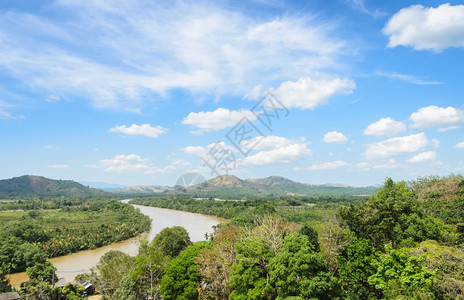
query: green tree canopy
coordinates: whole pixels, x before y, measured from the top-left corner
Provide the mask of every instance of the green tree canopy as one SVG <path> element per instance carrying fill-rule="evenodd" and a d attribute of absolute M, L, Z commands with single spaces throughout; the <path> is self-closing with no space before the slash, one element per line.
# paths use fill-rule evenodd
<path fill-rule="evenodd" d="M 291 296 L 297 296 L 305 298 L 333 299 L 336 285 L 336 280 L 331 274 L 328 269 L 324 258 L 322 254 L 315 251 L 315 246 L 310 243 L 307 236 L 295 233 L 287 235 L 284 241 L 284 247 L 277 255 L 270 260 L 269 265 L 270 282 L 276 288 L 278 296 L 284 299 Z"/>
<path fill-rule="evenodd" d="M 196 258 L 201 250 L 211 246 L 206 242 L 198 242 L 188 247 L 175 258 L 169 262 L 165 269 L 164 274 L 161 280 L 160 290 L 164 300 L 173 300 L 180 299 L 178 300 L 198 299 L 198 290 L 200 275 L 198 270 L 199 268 L 195 261 Z"/>
<path fill-rule="evenodd" d="M 173 226 L 175 227 L 166 228 L 156 235 L 151 244 L 159 248 L 162 253 L 171 257 L 175 257 L 183 250 L 188 246 L 191 245 L 190 237 L 186 229 L 180 226 Z"/>

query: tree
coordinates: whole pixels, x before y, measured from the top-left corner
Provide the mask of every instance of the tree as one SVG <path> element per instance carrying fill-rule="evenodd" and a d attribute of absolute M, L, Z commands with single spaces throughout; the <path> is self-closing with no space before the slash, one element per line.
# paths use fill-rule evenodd
<path fill-rule="evenodd" d="M 387 253 L 379 257 L 380 258 L 372 263 L 377 272 L 368 278 L 369 284 L 374 285 L 377 289 L 381 290 L 387 299 L 397 299 L 406 296 L 412 296 L 416 299 L 429 299 L 433 297 L 432 292 L 432 283 L 438 271 L 429 271 L 426 266 L 422 263 L 424 260 L 424 256 L 420 257 L 407 255 L 407 249 L 397 250 L 387 245 Z"/>
<path fill-rule="evenodd" d="M 183 250 L 188 246 L 191 245 L 190 237 L 186 229 L 180 226 L 173 226 L 175 227 L 166 228 L 156 235 L 151 244 L 159 248 L 162 253 L 171 257 L 175 257 Z"/>
<path fill-rule="evenodd" d="M 54 284 L 59 280 L 55 272 L 56 268 L 49 262 L 47 261 L 43 263 L 37 263 L 33 266 L 26 269 L 26 273 L 30 280 L 22 284 L 22 286 L 27 295 L 26 299 L 36 300 L 49 299 L 48 296 L 50 294 Z"/>
<path fill-rule="evenodd" d="M 251 236 L 246 240 L 236 245 L 238 255 L 238 259 L 237 263 L 233 265 L 231 269 L 229 283 L 233 290 L 230 295 L 230 299 L 271 299 L 275 293 L 269 282 L 268 264 L 270 260 L 274 255 L 271 249 L 273 244 L 263 237 Z"/>
<path fill-rule="evenodd" d="M 133 277 L 129 275 L 126 275 L 121 279 L 119 288 L 116 291 L 114 295 L 114 299 L 117 300 L 136 300 L 143 299 L 144 295 L 140 288 L 140 281 Z M 153 297 L 150 299 L 154 299 Z"/>
<path fill-rule="evenodd" d="M 111 297 L 119 287 L 120 282 L 123 277 L 127 274 L 134 265 L 132 259 L 129 255 L 117 250 L 110 250 L 103 255 L 97 265 L 98 274 L 97 277 L 97 286 L 101 289 L 103 293 Z"/>
<path fill-rule="evenodd" d="M 148 291 L 152 299 L 154 298 L 158 291 L 161 278 L 165 267 L 171 258 L 165 254 L 153 243 L 150 244 L 145 241 L 139 246 L 139 252 L 134 261 L 134 267 L 130 273 L 131 280 L 136 280 L 139 284 L 140 291 Z M 127 281 L 126 284 L 133 283 L 128 281 Z"/>
<path fill-rule="evenodd" d="M 33 266 L 26 269 L 26 273 L 29 277 L 29 281 L 34 282 L 45 282 L 51 284 L 55 284 L 58 280 L 58 278 L 56 274 L 56 269 L 53 265 L 53 264 L 47 261 L 43 263 L 37 263 Z"/>
<path fill-rule="evenodd" d="M 436 277 L 434 278 L 433 283 L 432 290 L 437 299 L 464 299 L 464 251 L 456 247 L 452 247 L 440 245 L 435 241 L 428 240 L 421 243 L 416 248 L 408 249 L 408 256 L 416 256 L 424 258 L 422 262 L 430 271 L 437 271 Z"/>
<path fill-rule="evenodd" d="M 306 224 L 300 229 L 299 233 L 307 236 L 310 243 L 314 246 L 314 250 L 315 252 L 319 252 L 320 250 L 320 246 L 317 232 L 314 228 L 307 224 Z"/>
<path fill-rule="evenodd" d="M 354 238 L 353 242 L 345 246 L 340 249 L 339 258 L 340 265 L 338 269 L 339 281 L 346 294 L 345 297 L 348 299 L 374 299 L 381 295 L 373 286 L 369 284 L 368 279 L 371 276 L 377 271 L 373 264 L 373 262 L 379 257 L 379 252 L 373 248 L 368 240 L 361 238 Z"/>
<path fill-rule="evenodd" d="M 391 178 L 387 178 L 382 188 L 376 193 L 364 204 L 357 207 L 353 206 L 340 208 L 339 213 L 345 226 L 351 230 L 359 237 L 369 239 L 375 248 L 382 250 L 386 244 L 390 244 L 394 248 L 401 246 L 411 246 L 426 239 L 432 239 L 441 240 L 441 228 L 448 230 L 452 230 L 452 228 L 444 226 L 440 221 L 431 217 L 424 216 L 420 205 L 414 192 L 406 186 L 405 182 L 399 182 L 395 183 Z"/>
<path fill-rule="evenodd" d="M 181 299 L 179 300 L 198 299 L 198 287 L 200 283 L 200 277 L 198 265 L 196 264 L 195 259 L 202 249 L 209 247 L 209 243 L 205 242 L 197 242 L 187 248 L 183 251 L 166 266 L 161 282 L 160 289 L 163 299 L 170 300 Z"/>
<path fill-rule="evenodd" d="M 270 282 L 276 289 L 278 296 L 285 299 L 291 296 L 297 296 L 305 298 L 333 299 L 336 292 L 336 279 L 331 274 L 328 269 L 324 258 L 322 254 L 315 251 L 315 246 L 310 243 L 307 236 L 295 233 L 292 233 L 285 238 L 283 249 L 274 257 L 270 260 L 269 265 Z"/>
<path fill-rule="evenodd" d="M 7 277 L 7 276 L 10 272 L 10 268 L 4 263 L 3 262 L 0 266 L 0 293 L 11 292 L 11 286 L 8 278 Z"/>
<path fill-rule="evenodd" d="M 197 263 L 199 266 L 199 270 L 202 281 L 200 285 L 200 299 L 220 299 L 224 300 L 229 299 L 229 295 L 231 291 L 231 287 L 229 283 L 230 273 L 232 266 L 237 260 L 237 251 L 235 245 L 242 236 L 244 232 L 243 228 L 236 226 L 224 226 L 217 229 L 214 233 L 211 248 L 206 248 L 201 250 L 197 258 Z"/>

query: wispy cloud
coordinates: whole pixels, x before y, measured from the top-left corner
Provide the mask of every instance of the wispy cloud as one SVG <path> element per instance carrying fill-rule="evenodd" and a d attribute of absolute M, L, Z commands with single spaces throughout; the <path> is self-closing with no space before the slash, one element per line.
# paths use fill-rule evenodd
<path fill-rule="evenodd" d="M 154 166 L 150 163 L 150 159 L 144 158 L 136 154 L 131 154 L 127 155 L 118 155 L 113 158 L 100 160 L 98 165 L 90 165 L 87 167 L 100 168 L 105 170 L 106 172 L 111 173 L 123 174 L 128 173 L 141 173 L 146 174 L 163 173 L 167 173 L 182 169 L 190 164 L 189 162 L 182 160 L 173 160 L 169 162 L 169 164 L 163 167 L 158 167 Z"/>
<path fill-rule="evenodd" d="M 349 165 L 347 162 L 343 161 L 330 161 L 332 162 L 327 162 L 314 164 L 309 167 L 305 168 L 303 168 L 297 167 L 293 169 L 296 171 L 305 171 L 303 170 L 309 171 L 313 171 L 318 170 L 316 171 L 323 170 L 333 170 L 341 167 L 345 167 Z"/>
<path fill-rule="evenodd" d="M 298 78 L 312 70 L 321 70 L 334 65 L 345 46 L 344 41 L 339 40 L 333 26 L 317 22 L 314 18 L 288 15 L 266 19 L 258 19 L 244 13 L 222 7 L 218 4 L 172 2 L 168 4 L 158 2 L 138 0 L 129 2 L 68 0 L 55 2 L 49 9 L 67 15 L 66 21 L 22 13 L 0 12 L 0 66 L 3 74 L 14 78 L 42 92 L 45 98 L 52 93 L 54 97 L 48 100 L 60 99 L 64 95 L 77 98 L 86 98 L 97 108 L 123 109 L 138 112 L 148 103 L 167 95 L 167 91 L 176 88 L 186 89 L 195 94 L 216 95 L 229 94 L 242 95 L 258 84 L 270 86 L 292 78 Z M 100 59 L 101 53 L 105 53 L 105 60 Z"/>
<path fill-rule="evenodd" d="M 378 10 L 371 10 L 366 7 L 365 2 L 364 0 L 345 0 L 351 7 L 353 9 L 372 16 L 372 17 L 376 18 L 380 18 L 385 16 L 386 14 L 385 12 Z"/>
<path fill-rule="evenodd" d="M 419 77 L 412 75 L 398 73 L 378 72 L 377 73 L 378 76 L 386 77 L 388 78 L 401 80 L 406 82 L 409 83 L 417 85 L 439 85 L 444 83 L 437 81 L 431 81 L 420 79 Z"/>
<path fill-rule="evenodd" d="M 65 164 L 55 164 L 47 166 L 50 168 L 57 169 L 68 169 L 69 167 L 69 165 Z"/>

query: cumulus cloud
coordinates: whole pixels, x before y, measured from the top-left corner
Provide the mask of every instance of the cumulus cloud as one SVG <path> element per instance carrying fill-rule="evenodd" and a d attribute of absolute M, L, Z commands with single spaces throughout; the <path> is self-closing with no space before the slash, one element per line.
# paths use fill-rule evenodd
<path fill-rule="evenodd" d="M 353 80 L 347 79 L 342 79 L 338 78 L 332 79 L 315 79 L 308 77 L 302 77 L 297 82 L 289 81 L 283 82 L 275 92 L 281 99 L 283 104 L 288 108 L 294 107 L 304 109 L 312 109 L 327 102 L 330 97 L 337 94 L 351 94 L 356 86 Z"/>
<path fill-rule="evenodd" d="M 200 129 L 192 132 L 195 133 L 200 134 L 207 131 L 212 131 L 219 130 L 234 126 L 244 118 L 250 121 L 256 120 L 256 115 L 252 112 L 248 110 L 231 110 L 223 108 L 219 108 L 213 111 L 203 111 L 196 113 L 192 112 L 181 122 L 184 124 L 193 126 Z"/>
<path fill-rule="evenodd" d="M 412 127 L 415 128 L 426 128 L 437 127 L 439 131 L 444 131 L 458 128 L 464 125 L 464 111 L 453 107 L 440 107 L 433 105 L 421 108 L 418 111 L 411 114 L 410 118 L 413 122 Z"/>
<path fill-rule="evenodd" d="M 432 7 L 425 7 L 421 5 L 415 5 L 402 9 L 390 18 L 383 30 L 384 34 L 389 36 L 388 47 L 405 46 L 410 46 L 417 50 L 426 50 L 439 51 L 451 47 L 464 47 L 464 5 L 451 5 L 447 3 L 441 5 L 436 8 Z"/>
<path fill-rule="evenodd" d="M 238 161 L 239 165 L 243 166 L 250 165 L 263 165 L 279 163 L 289 163 L 293 161 L 296 161 L 304 157 L 311 155 L 311 150 L 307 148 L 307 143 L 303 142 L 296 142 L 289 145 L 283 147 L 277 148 L 270 150 L 261 151 L 253 155 L 246 156 L 243 160 Z"/>
<path fill-rule="evenodd" d="M 47 166 L 50 168 L 57 169 L 68 169 L 69 167 L 69 165 L 65 164 L 55 164 Z"/>
<path fill-rule="evenodd" d="M 407 162 L 412 163 L 418 163 L 428 161 L 432 161 L 436 159 L 436 152 L 434 151 L 426 151 L 428 152 L 423 152 L 416 155 L 407 160 Z"/>
<path fill-rule="evenodd" d="M 111 159 L 106 159 L 100 160 L 100 164 L 107 172 L 114 173 L 120 173 L 140 171 L 145 171 L 151 168 L 145 163 L 150 159 L 142 159 L 139 155 L 133 154 L 128 155 L 118 155 Z"/>
<path fill-rule="evenodd" d="M 374 143 L 367 145 L 367 149 L 363 154 L 366 158 L 370 159 L 374 158 L 381 157 L 397 156 L 404 155 L 416 152 L 422 149 L 427 146 L 429 142 L 424 132 L 412 135 L 400 137 L 391 138 L 383 141 Z"/>
<path fill-rule="evenodd" d="M 333 161 L 331 162 L 327 162 L 316 164 L 314 164 L 307 168 L 294 168 L 294 170 L 307 170 L 311 171 L 316 170 L 331 170 L 350 165 L 347 162 L 343 161 Z"/>
<path fill-rule="evenodd" d="M 253 145 L 252 148 L 254 150 L 266 150 L 278 148 L 282 148 L 290 145 L 294 143 L 295 142 L 285 137 L 277 136 L 258 136 L 248 141 L 244 141 L 242 142 L 242 146 Z M 301 139 L 304 140 L 304 138 Z"/>
<path fill-rule="evenodd" d="M 462 149 L 464 149 L 464 141 L 462 142 L 460 142 L 455 145 L 455 148 Z"/>
<path fill-rule="evenodd" d="M 376 136 L 376 137 L 388 135 L 395 135 L 405 131 L 406 130 L 406 126 L 401 122 L 393 120 L 393 119 L 389 117 L 387 118 L 382 118 L 379 120 L 371 124 L 364 130 L 364 134 L 367 135 Z"/>
<path fill-rule="evenodd" d="M 134 124 L 130 125 L 132 126 L 127 127 L 126 125 L 122 125 L 116 126 L 110 129 L 109 132 L 122 133 L 129 135 L 140 135 L 149 137 L 156 138 L 162 134 L 166 133 L 167 129 L 160 126 L 152 127 L 151 125 L 147 124 L 140 125 Z"/>
<path fill-rule="evenodd" d="M 332 131 L 326 133 L 323 138 L 323 141 L 327 143 L 346 143 L 348 140 L 348 138 L 342 133 L 336 131 Z"/>
<path fill-rule="evenodd" d="M 207 155 L 208 151 L 210 151 L 214 146 L 218 149 L 223 149 L 227 151 L 234 152 L 238 152 L 238 151 L 235 147 L 228 145 L 221 141 L 220 142 L 208 144 L 206 147 L 202 146 L 188 146 L 181 149 L 181 151 L 187 154 L 190 154 L 195 155 L 201 157 Z"/>

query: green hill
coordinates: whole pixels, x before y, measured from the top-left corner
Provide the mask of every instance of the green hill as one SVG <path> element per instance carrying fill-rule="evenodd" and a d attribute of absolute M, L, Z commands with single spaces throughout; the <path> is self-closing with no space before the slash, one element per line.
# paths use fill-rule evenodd
<path fill-rule="evenodd" d="M 232 175 L 222 175 L 217 177 L 196 185 L 186 187 L 177 189 L 175 193 L 183 195 L 198 197 L 209 197 L 229 199 L 240 199 L 244 197 L 269 197 L 292 196 L 332 196 L 336 197 L 341 196 L 367 196 L 375 192 L 375 187 L 354 187 L 343 185 L 312 185 L 296 182 L 286 178 L 278 176 L 271 176 L 266 178 L 256 179 L 248 179 L 244 180 Z"/>
<path fill-rule="evenodd" d="M 34 176 L 27 175 L 8 179 L 0 180 L 0 198 L 15 198 L 20 197 L 43 196 L 83 196 L 102 195 L 106 195 L 106 193 L 100 190 L 90 188 L 71 180 L 55 180 L 39 176 Z"/>

